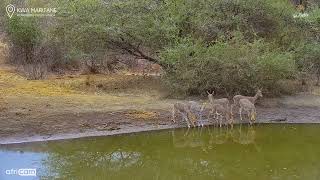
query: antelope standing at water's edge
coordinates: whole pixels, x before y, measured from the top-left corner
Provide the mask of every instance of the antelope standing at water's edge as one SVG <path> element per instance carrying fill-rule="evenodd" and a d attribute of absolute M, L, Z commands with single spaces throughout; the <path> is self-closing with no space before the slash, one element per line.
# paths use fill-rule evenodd
<path fill-rule="evenodd" d="M 251 124 L 256 121 L 256 110 L 255 106 L 252 102 L 247 99 L 240 99 L 239 102 L 240 107 L 239 110 L 240 118 L 241 122 L 243 120 L 242 117 L 242 111 L 246 111 L 249 119 L 249 123 Z"/>
<path fill-rule="evenodd" d="M 195 127 L 195 123 L 197 120 L 196 116 L 191 112 L 191 107 L 190 103 L 188 103 L 186 104 L 177 102 L 173 104 L 172 113 L 172 121 L 175 122 L 177 112 L 178 114 L 179 112 L 182 117 L 187 123 L 188 128 L 192 127 L 191 126 Z"/>
<path fill-rule="evenodd" d="M 214 92 L 213 90 L 211 94 L 209 91 L 207 91 L 209 103 L 212 105 L 217 104 L 219 104 L 226 108 L 230 107 L 229 106 L 229 100 L 226 98 L 214 99 L 213 94 L 214 96 Z"/>
<path fill-rule="evenodd" d="M 204 126 L 202 118 L 202 114 L 205 108 L 206 104 L 207 103 L 203 103 L 201 106 L 200 103 L 193 101 L 189 101 L 188 104 L 189 104 L 191 113 L 193 113 L 197 118 L 197 124 L 198 126 L 202 126 L 202 127 Z"/>
<path fill-rule="evenodd" d="M 250 97 L 252 96 L 235 95 L 233 98 L 233 99 L 235 106 L 239 106 L 239 103 L 240 99 L 246 99 L 250 101 L 251 103 L 255 104 L 257 100 L 259 97 L 263 97 L 262 92 L 259 88 L 257 92 L 255 95 L 256 96 Z"/>
<path fill-rule="evenodd" d="M 216 119 L 216 123 L 219 124 L 219 127 L 222 127 L 222 121 L 225 120 L 224 124 L 229 124 L 232 128 L 233 126 L 234 121 L 233 116 L 233 109 L 234 105 L 233 104 L 229 107 L 227 107 L 227 108 L 220 104 L 214 104 L 210 107 L 212 108 L 208 115 L 208 119 L 209 119 L 211 114 L 212 114 L 216 115 L 213 117 Z"/>

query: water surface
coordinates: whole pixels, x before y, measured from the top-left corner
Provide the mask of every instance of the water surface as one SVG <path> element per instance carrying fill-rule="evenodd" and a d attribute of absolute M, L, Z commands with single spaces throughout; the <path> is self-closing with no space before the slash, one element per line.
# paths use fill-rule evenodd
<path fill-rule="evenodd" d="M 233 130 L 222 128 L 207 127 L 200 129 L 181 129 L 142 133 L 109 137 L 87 138 L 72 140 L 6 145 L 0 146 L 0 180 L 23 179 L 64 179 L 68 180 L 77 179 L 91 180 L 98 179 L 123 180 L 184 180 L 193 179 L 197 180 L 220 179 L 235 179 L 240 180 L 257 179 L 262 180 L 277 179 L 281 180 L 306 179 L 320 179 L 320 125 L 312 124 L 287 125 L 283 124 L 265 124 L 248 128 L 246 125 L 236 126 Z M 7 169 L 33 168 L 37 169 L 37 176 L 23 177 L 18 175 L 6 174 Z"/>

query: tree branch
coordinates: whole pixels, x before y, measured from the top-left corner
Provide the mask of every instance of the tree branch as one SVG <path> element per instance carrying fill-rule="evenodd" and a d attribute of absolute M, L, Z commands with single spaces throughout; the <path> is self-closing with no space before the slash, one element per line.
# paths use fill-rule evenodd
<path fill-rule="evenodd" d="M 145 59 L 151 62 L 158 64 L 163 67 L 166 67 L 166 64 L 161 63 L 158 59 L 152 57 L 144 53 L 139 47 L 140 45 L 137 47 L 136 47 L 132 44 L 128 42 L 111 41 L 107 44 L 111 44 L 117 48 L 115 49 L 120 49 L 124 51 L 129 54 L 138 58 Z M 115 47 L 110 47 L 113 48 Z"/>

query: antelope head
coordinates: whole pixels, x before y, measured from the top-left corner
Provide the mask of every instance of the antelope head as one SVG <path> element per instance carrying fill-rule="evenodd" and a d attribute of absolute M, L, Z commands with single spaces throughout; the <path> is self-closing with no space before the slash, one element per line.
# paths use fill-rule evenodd
<path fill-rule="evenodd" d="M 209 101 L 212 103 L 213 103 L 213 98 L 214 92 L 213 89 L 211 94 L 208 90 L 207 92 Z"/>

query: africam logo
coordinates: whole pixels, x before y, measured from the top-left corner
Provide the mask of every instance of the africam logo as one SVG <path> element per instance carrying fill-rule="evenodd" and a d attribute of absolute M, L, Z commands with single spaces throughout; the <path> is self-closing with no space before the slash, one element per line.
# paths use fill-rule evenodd
<path fill-rule="evenodd" d="M 5 171 L 6 175 L 12 175 L 27 176 L 37 176 L 37 174 L 36 169 L 29 169 L 25 168 L 27 169 L 13 169 L 7 170 Z"/>

